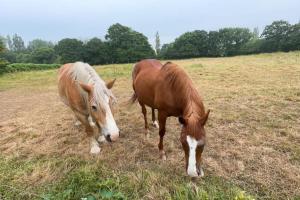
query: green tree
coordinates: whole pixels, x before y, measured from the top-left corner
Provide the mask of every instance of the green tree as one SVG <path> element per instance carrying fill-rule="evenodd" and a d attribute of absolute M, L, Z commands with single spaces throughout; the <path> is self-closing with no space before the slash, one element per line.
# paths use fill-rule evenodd
<path fill-rule="evenodd" d="M 263 47 L 263 51 L 267 52 L 271 52 L 284 50 L 283 48 L 284 44 L 286 41 L 287 36 L 290 31 L 291 25 L 286 21 L 281 20 L 279 21 L 275 21 L 270 25 L 266 26 L 262 34 L 262 36 L 265 40 Z"/>
<path fill-rule="evenodd" d="M 222 49 L 224 57 L 225 56 L 229 56 L 238 55 L 241 48 L 244 45 L 252 38 L 253 38 L 253 33 L 247 28 L 224 28 L 219 30 L 219 34 L 221 42 L 220 47 Z"/>
<path fill-rule="evenodd" d="M 207 56 L 208 52 L 208 35 L 206 31 L 201 30 L 197 30 L 192 32 L 187 32 L 177 38 L 174 43 L 174 47 L 177 53 L 177 57 L 180 58 L 200 57 Z"/>
<path fill-rule="evenodd" d="M 117 23 L 109 27 L 107 35 L 105 37 L 107 40 L 108 48 L 110 52 L 110 62 L 117 63 L 135 62 L 142 59 L 154 57 L 154 51 L 148 41 L 147 37 L 140 33 L 135 31 L 130 28 Z"/>
<path fill-rule="evenodd" d="M 174 43 L 168 44 L 170 45 L 163 45 L 162 50 L 161 48 L 162 56 L 162 57 L 167 58 L 185 58 L 198 57 L 207 56 L 208 54 L 208 35 L 206 31 L 201 30 L 197 30 L 192 32 L 187 32 L 175 39 Z"/>
<path fill-rule="evenodd" d="M 63 63 L 67 63 L 71 62 L 82 61 L 83 59 L 83 42 L 79 40 L 75 39 L 66 38 L 59 41 L 57 45 L 55 47 L 55 51 L 60 57 L 60 62 Z"/>
<path fill-rule="evenodd" d="M 208 56 L 217 57 L 219 56 L 223 56 L 225 53 L 223 48 L 222 47 L 221 39 L 220 35 L 218 31 L 210 31 L 208 35 Z"/>
<path fill-rule="evenodd" d="M 6 50 L 0 53 L 0 60 L 1 58 L 5 60 L 6 60 L 11 63 L 15 63 L 16 61 L 16 55 L 17 57 L 16 53 L 8 50 Z"/>
<path fill-rule="evenodd" d="M 260 53 L 261 51 L 261 49 L 264 43 L 264 39 L 255 38 L 255 37 L 253 38 L 243 45 L 241 47 L 239 51 L 239 54 L 253 54 Z"/>
<path fill-rule="evenodd" d="M 30 53 L 20 52 L 16 53 L 15 52 L 16 58 L 16 62 L 19 63 L 30 63 L 32 62 L 32 58 Z"/>
<path fill-rule="evenodd" d="M 253 30 L 253 37 L 255 38 L 259 38 L 259 28 L 257 27 L 256 26 Z"/>
<path fill-rule="evenodd" d="M 54 48 L 54 46 L 52 42 L 46 41 L 39 39 L 35 39 L 31 41 L 28 44 L 27 49 L 32 52 L 33 51 L 37 49 L 44 48 Z"/>
<path fill-rule="evenodd" d="M 160 57 L 166 59 L 174 58 L 176 57 L 176 53 L 174 47 L 174 43 L 169 43 L 171 44 L 166 44 L 162 45 L 162 47 L 160 53 Z"/>
<path fill-rule="evenodd" d="M 161 47 L 159 34 L 160 33 L 156 32 L 155 39 L 155 47 L 156 55 L 159 55 L 160 53 L 160 47 Z"/>
<path fill-rule="evenodd" d="M 289 51 L 300 50 L 300 23 L 296 23 L 298 24 L 295 24 L 290 27 L 286 37 L 285 36 L 285 40 L 283 40 L 283 44 L 281 46 L 282 50 L 285 51 Z"/>
<path fill-rule="evenodd" d="M 13 50 L 13 43 L 11 37 L 8 35 L 7 34 L 6 41 L 8 49 L 9 50 Z"/>
<path fill-rule="evenodd" d="M 107 44 L 101 41 L 101 40 L 97 38 L 93 38 L 87 42 L 84 46 L 84 61 L 89 63 L 90 64 L 94 65 L 99 64 L 103 64 L 108 62 L 109 56 L 108 48 Z"/>
<path fill-rule="evenodd" d="M 5 47 L 5 42 L 3 37 L 0 37 L 0 54 L 2 51 L 3 53 L 6 48 Z"/>
<path fill-rule="evenodd" d="M 47 64 L 51 64 L 55 62 L 56 56 L 55 52 L 53 48 L 45 47 L 40 47 L 42 48 L 38 48 L 34 49 L 32 53 L 31 54 L 31 59 L 33 63 Z"/>
<path fill-rule="evenodd" d="M 25 51 L 25 45 L 23 40 L 22 37 L 16 34 L 14 34 L 12 38 L 12 42 L 10 51 L 11 50 L 16 52 L 20 52 Z"/>

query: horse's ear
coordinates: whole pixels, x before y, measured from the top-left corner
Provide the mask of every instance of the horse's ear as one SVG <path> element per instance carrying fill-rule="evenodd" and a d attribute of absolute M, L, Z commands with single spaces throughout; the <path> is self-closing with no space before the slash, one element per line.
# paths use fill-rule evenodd
<path fill-rule="evenodd" d="M 201 125 L 203 125 L 203 127 L 206 123 L 210 112 L 210 110 L 209 108 L 205 115 L 200 121 Z"/>
<path fill-rule="evenodd" d="M 87 84 L 81 83 L 79 83 L 79 84 L 83 90 L 87 92 L 88 93 L 90 93 L 92 90 L 92 86 Z"/>
<path fill-rule="evenodd" d="M 106 84 L 107 88 L 110 89 L 112 88 L 116 80 L 115 78 L 114 80 L 110 81 L 107 83 Z"/>

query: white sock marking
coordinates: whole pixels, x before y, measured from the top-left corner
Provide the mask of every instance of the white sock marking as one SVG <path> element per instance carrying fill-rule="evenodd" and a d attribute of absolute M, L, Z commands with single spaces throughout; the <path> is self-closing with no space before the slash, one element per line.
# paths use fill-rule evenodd
<path fill-rule="evenodd" d="M 93 136 L 90 141 L 91 147 L 90 153 L 93 154 L 99 154 L 101 150 L 98 143 Z"/>
<path fill-rule="evenodd" d="M 154 127 L 159 128 L 159 125 L 157 121 L 156 121 L 152 122 L 152 123 Z"/>
<path fill-rule="evenodd" d="M 93 121 L 92 117 L 89 115 L 88 117 L 88 121 L 90 126 L 93 127 L 96 125 Z"/>

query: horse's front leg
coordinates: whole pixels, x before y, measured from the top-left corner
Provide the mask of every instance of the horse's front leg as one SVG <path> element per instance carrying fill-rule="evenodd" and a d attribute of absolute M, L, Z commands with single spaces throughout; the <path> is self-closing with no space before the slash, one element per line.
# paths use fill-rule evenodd
<path fill-rule="evenodd" d="M 94 130 L 93 127 L 91 127 L 88 123 L 86 126 L 86 131 L 88 138 L 89 136 L 90 142 L 90 149 L 91 147 L 90 152 L 92 154 L 99 154 L 101 150 L 97 141 L 95 138 L 94 134 Z"/>
<path fill-rule="evenodd" d="M 152 108 L 152 125 L 157 128 L 159 128 L 158 122 L 156 121 L 155 110 L 156 109 Z"/>
<path fill-rule="evenodd" d="M 159 130 L 160 140 L 158 145 L 160 157 L 162 160 L 166 160 L 166 156 L 163 146 L 163 140 L 165 133 L 166 129 L 165 128 L 167 116 L 164 112 L 158 111 L 159 128 Z"/>
<path fill-rule="evenodd" d="M 74 112 L 77 118 L 85 127 L 86 132 L 88 137 L 89 137 L 90 143 L 90 153 L 93 154 L 99 154 L 101 150 L 97 141 L 95 138 L 94 133 L 94 127 L 90 118 L 90 116 L 86 116 L 82 114 L 75 111 Z"/>

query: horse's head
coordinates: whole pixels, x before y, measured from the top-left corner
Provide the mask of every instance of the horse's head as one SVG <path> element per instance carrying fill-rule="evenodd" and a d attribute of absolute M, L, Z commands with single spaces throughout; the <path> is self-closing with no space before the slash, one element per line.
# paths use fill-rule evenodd
<path fill-rule="evenodd" d="M 89 112 L 92 118 L 105 137 L 107 141 L 111 142 L 112 141 L 116 141 L 119 137 L 119 130 L 114 119 L 113 114 L 113 109 L 112 109 L 114 98 L 111 92 L 109 91 L 110 92 L 100 91 L 102 92 L 100 95 L 98 90 L 97 92 L 95 87 L 97 86 L 80 83 L 81 88 L 85 91 L 86 91 L 88 95 L 88 99 L 87 106 L 89 110 Z M 105 87 L 109 90 L 113 87 L 115 80 L 112 81 L 108 83 L 107 83 Z M 99 96 L 103 96 L 100 100 Z"/>
<path fill-rule="evenodd" d="M 201 165 L 201 157 L 204 149 L 205 143 L 205 135 L 206 135 L 205 131 L 204 126 L 208 118 L 210 110 L 208 110 L 208 111 L 201 119 L 192 117 L 188 118 L 184 118 L 180 117 L 179 121 L 183 126 L 182 125 L 181 140 L 180 138 L 185 153 L 186 169 L 188 175 L 192 177 L 200 177 L 204 176 L 204 174 Z"/>

